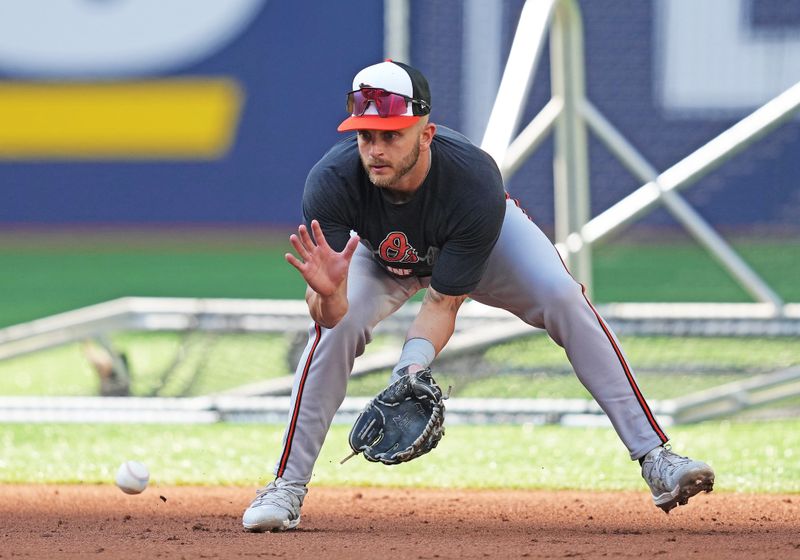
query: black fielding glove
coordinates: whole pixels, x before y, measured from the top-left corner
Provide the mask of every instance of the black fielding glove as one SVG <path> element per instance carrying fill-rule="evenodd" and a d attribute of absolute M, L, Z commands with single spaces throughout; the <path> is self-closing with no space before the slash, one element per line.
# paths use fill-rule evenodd
<path fill-rule="evenodd" d="M 349 436 L 349 443 L 353 451 L 352 456 L 362 452 L 367 460 L 391 465 L 412 460 L 430 451 L 437 446 L 444 434 L 444 396 L 432 376 L 430 367 L 414 373 L 402 376 L 370 401 L 355 422 Z"/>

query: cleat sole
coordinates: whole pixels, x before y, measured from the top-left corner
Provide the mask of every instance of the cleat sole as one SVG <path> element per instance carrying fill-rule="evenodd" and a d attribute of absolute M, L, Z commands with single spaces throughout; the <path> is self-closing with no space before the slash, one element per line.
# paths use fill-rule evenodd
<path fill-rule="evenodd" d="M 281 525 L 273 526 L 262 524 L 242 524 L 246 531 L 258 533 L 267 532 L 271 532 L 275 533 L 293 529 L 297 527 L 300 521 L 300 517 L 296 519 L 284 521 Z"/>
<path fill-rule="evenodd" d="M 690 498 L 702 492 L 708 493 L 713 490 L 714 480 L 713 474 L 710 476 L 701 476 L 692 481 L 686 482 L 682 485 L 677 486 L 671 493 L 665 496 L 672 496 L 672 498 L 662 503 L 656 503 L 656 506 L 660 508 L 667 514 L 673 509 L 678 506 L 687 505 Z M 658 498 L 654 497 L 654 501 Z"/>

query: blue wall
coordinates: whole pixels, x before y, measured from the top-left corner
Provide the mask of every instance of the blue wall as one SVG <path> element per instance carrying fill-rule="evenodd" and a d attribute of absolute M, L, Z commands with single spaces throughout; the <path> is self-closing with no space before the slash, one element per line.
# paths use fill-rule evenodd
<path fill-rule="evenodd" d="M 239 82 L 245 96 L 243 112 L 232 150 L 221 159 L 212 161 L 159 161 L 17 162 L 0 160 L 0 223 L 17 224 L 59 223 L 136 224 L 177 223 L 238 224 L 293 224 L 300 220 L 300 194 L 308 169 L 340 135 L 334 130 L 344 115 L 344 93 L 350 89 L 352 75 L 361 67 L 381 60 L 383 48 L 382 2 L 328 1 L 307 2 L 308 9 L 297 9 L 304 3 L 267 0 L 257 17 L 236 40 L 204 61 L 179 70 L 176 75 L 231 77 Z M 19 78 L 6 73 L 1 79 L 13 81 Z"/>
<path fill-rule="evenodd" d="M 232 149 L 220 159 L 208 161 L 13 161 L 0 159 L 0 224 L 142 224 L 185 223 L 245 225 L 290 225 L 298 223 L 300 194 L 307 170 L 340 135 L 334 129 L 343 115 L 343 96 L 356 69 L 381 59 L 383 48 L 383 2 L 325 1 L 292 2 L 267 0 L 257 17 L 236 40 L 204 60 L 171 72 L 183 76 L 229 76 L 240 82 L 245 94 L 244 110 Z M 664 107 L 658 87 L 658 3 L 640 0 L 585 0 L 580 3 L 584 19 L 588 93 L 593 102 L 660 171 L 667 168 L 745 116 L 750 110 L 683 113 Z M 683 192 L 688 200 L 714 225 L 799 227 L 800 221 L 800 126 L 795 119 Z M 434 94 L 434 120 L 458 129 L 462 123 L 462 18 L 464 6 L 460 0 L 412 1 L 411 62 L 427 73 Z M 553 224 L 552 145 L 548 140 L 511 180 L 508 188 L 543 226 Z M 593 213 L 598 213 L 641 185 L 593 138 L 590 145 Z M 741 2 L 753 32 L 800 37 L 800 18 L 792 3 L 764 0 L 731 0 L 731 5 Z M 527 111 L 531 118 L 549 97 L 549 68 L 545 51 Z M 507 54 L 523 0 L 503 0 L 503 57 Z M 645 219 L 650 224 L 673 224 L 672 219 L 661 210 Z M 11 82 L 20 78 L 7 71 L 0 79 Z"/>

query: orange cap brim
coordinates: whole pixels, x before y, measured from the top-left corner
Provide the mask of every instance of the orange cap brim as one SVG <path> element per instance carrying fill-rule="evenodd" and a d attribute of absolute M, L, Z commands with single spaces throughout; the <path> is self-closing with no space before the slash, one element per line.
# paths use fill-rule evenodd
<path fill-rule="evenodd" d="M 408 128 L 420 120 L 421 116 L 409 116 L 381 117 L 377 115 L 364 115 L 362 116 L 352 116 L 343 121 L 337 129 L 340 132 L 356 130 L 398 130 Z"/>

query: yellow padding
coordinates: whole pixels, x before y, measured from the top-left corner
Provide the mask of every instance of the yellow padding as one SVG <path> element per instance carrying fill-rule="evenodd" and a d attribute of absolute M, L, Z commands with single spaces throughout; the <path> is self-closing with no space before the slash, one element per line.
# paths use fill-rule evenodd
<path fill-rule="evenodd" d="M 237 82 L 224 78 L 192 78 L 106 83 L 23 82 L 0 82 L 0 159 L 217 159 L 228 151 L 235 136 L 241 110 L 243 95 Z"/>

